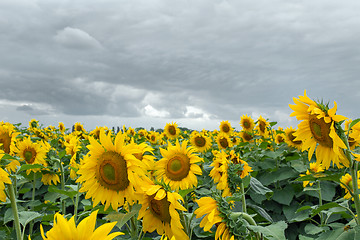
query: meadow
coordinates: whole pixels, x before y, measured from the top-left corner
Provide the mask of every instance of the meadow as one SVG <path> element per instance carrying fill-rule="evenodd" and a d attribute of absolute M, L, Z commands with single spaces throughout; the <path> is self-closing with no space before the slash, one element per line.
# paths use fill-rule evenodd
<path fill-rule="evenodd" d="M 358 171 L 360 134 L 360 119 L 352 120 L 337 114 L 336 101 L 333 105 L 313 101 L 305 93 L 288 106 L 293 110 L 291 117 L 296 117 L 299 121 L 297 128 L 283 128 L 276 123 L 262 117 L 254 119 L 247 115 L 241 115 L 238 126 L 233 126 L 226 120 L 219 122 L 219 129 L 197 131 L 178 126 L 176 122 L 167 123 L 163 129 L 149 130 L 127 126 L 115 129 L 104 126 L 88 130 L 79 122 L 67 127 L 61 122 L 56 126 L 44 126 L 34 118 L 26 125 L 4 122 L 0 122 L 0 239 L 31 239 L 36 240 L 79 239 L 127 239 L 140 240 L 159 239 L 166 240 L 201 239 L 205 240 L 216 239 L 226 240 L 245 239 L 288 239 L 292 240 L 323 239 L 360 239 L 360 224 L 359 175 Z"/>

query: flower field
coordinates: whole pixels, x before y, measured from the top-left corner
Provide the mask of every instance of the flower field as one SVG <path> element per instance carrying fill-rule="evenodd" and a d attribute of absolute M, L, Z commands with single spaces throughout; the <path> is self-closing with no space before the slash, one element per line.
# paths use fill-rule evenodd
<path fill-rule="evenodd" d="M 174 122 L 166 124 L 163 129 L 149 130 L 127 126 L 120 128 L 97 127 L 92 130 L 85 129 L 80 122 L 67 129 L 61 121 L 57 127 L 43 125 L 33 118 L 27 126 L 0 121 L 0 239 L 47 239 L 52 240 L 109 239 L 177 239 L 229 240 L 242 239 L 328 239 L 360 239 L 360 225 L 359 175 L 358 170 L 360 134 L 360 119 L 352 120 L 336 114 L 337 105 L 314 101 L 304 93 L 303 97 L 293 98 L 294 103 L 288 106 L 293 110 L 290 116 L 299 119 L 298 128 L 284 128 L 262 117 L 254 119 L 247 115 L 242 115 L 237 126 L 233 126 L 227 121 L 220 121 L 219 129 L 196 131 L 181 127 Z"/>

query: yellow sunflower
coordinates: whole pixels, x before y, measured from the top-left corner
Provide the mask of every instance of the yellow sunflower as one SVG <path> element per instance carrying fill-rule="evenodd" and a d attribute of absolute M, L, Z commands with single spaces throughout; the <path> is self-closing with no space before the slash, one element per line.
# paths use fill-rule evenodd
<path fill-rule="evenodd" d="M 175 237 L 175 239 L 190 239 L 183 230 L 183 227 L 181 223 L 179 214 L 177 210 L 182 211 L 187 211 L 180 203 L 180 201 L 184 202 L 182 198 L 177 192 L 171 192 L 164 190 L 162 186 L 153 184 L 143 187 L 144 195 L 143 199 L 140 201 L 142 206 L 139 212 L 138 219 L 143 219 L 143 232 L 152 232 L 156 230 L 159 235 L 165 235 L 170 238 Z"/>
<path fill-rule="evenodd" d="M 251 167 L 251 166 L 248 165 L 248 163 L 240 158 L 240 155 L 233 150 L 231 150 L 227 158 L 234 164 L 238 164 L 242 166 L 242 168 L 241 172 L 236 173 L 241 177 L 239 178 L 244 178 L 248 175 L 253 171 Z"/>
<path fill-rule="evenodd" d="M 147 136 L 148 141 L 153 145 L 154 145 L 158 144 L 160 139 L 160 135 L 159 133 L 154 131 L 150 131 Z"/>
<path fill-rule="evenodd" d="M 202 171 L 200 167 L 195 163 L 203 162 L 203 159 L 197 156 L 193 147 L 187 147 L 188 140 L 185 140 L 180 144 L 177 138 L 175 146 L 169 142 L 166 150 L 160 147 L 160 152 L 163 158 L 159 160 L 156 164 L 155 169 L 156 170 L 155 175 L 159 180 L 163 180 L 166 184 L 170 185 L 171 189 L 175 190 L 182 189 L 188 189 L 197 186 L 198 181 L 196 175 L 201 175 Z"/>
<path fill-rule="evenodd" d="M 83 126 L 84 125 L 79 122 L 76 122 L 73 127 L 73 131 L 78 132 L 86 132 Z"/>
<path fill-rule="evenodd" d="M 215 235 L 215 240 L 234 240 L 235 236 L 232 234 L 230 229 L 227 225 L 222 216 L 221 211 L 219 211 L 218 206 L 218 202 L 214 199 L 210 197 L 203 197 L 198 200 L 196 200 L 196 201 L 199 206 L 194 212 L 195 215 L 196 213 L 196 218 L 200 218 L 204 215 L 206 216 L 201 220 L 200 225 L 200 227 L 204 228 L 204 231 L 208 231 L 212 232 L 210 230 L 214 225 L 217 227 Z"/>
<path fill-rule="evenodd" d="M 221 132 L 217 134 L 216 141 L 219 149 L 225 149 L 230 148 L 234 145 L 233 144 L 230 138 L 227 134 Z"/>
<path fill-rule="evenodd" d="M 137 152 L 133 154 L 137 159 L 143 162 L 146 166 L 146 170 L 150 171 L 153 170 L 154 170 L 155 158 L 153 151 L 155 150 L 144 142 L 139 144 L 134 143 L 133 138 L 131 143 L 134 148 L 139 150 Z"/>
<path fill-rule="evenodd" d="M 23 139 L 16 142 L 16 148 L 14 151 L 20 158 L 20 160 L 22 160 L 26 162 L 26 164 L 40 164 L 46 167 L 48 165 L 45 159 L 46 157 L 47 149 L 43 144 L 42 142 L 33 142 L 30 137 L 26 137 L 28 138 L 23 138 Z M 27 172 L 28 173 L 31 171 Z"/>
<path fill-rule="evenodd" d="M 77 173 L 80 175 L 76 182 L 81 182 L 82 186 L 79 192 L 86 192 L 86 199 L 92 198 L 93 202 L 93 206 L 95 206 L 100 202 L 105 205 L 106 210 L 110 205 L 115 210 L 124 204 L 125 198 L 130 204 L 137 199 L 136 198 L 135 192 L 142 183 L 141 177 L 145 174 L 145 164 L 134 156 L 134 154 L 140 151 L 132 146 L 134 145 L 125 145 L 124 141 L 125 135 L 120 132 L 117 134 L 113 143 L 110 131 L 107 136 L 103 130 L 100 131 L 100 143 L 92 137 L 89 138 L 90 144 L 86 147 L 90 150 L 87 156 L 83 161 Z"/>
<path fill-rule="evenodd" d="M 60 183 L 60 179 L 58 175 L 56 173 L 52 172 L 46 172 L 48 173 L 44 173 L 42 174 L 41 183 L 42 181 L 44 185 L 57 185 L 57 183 Z"/>
<path fill-rule="evenodd" d="M 310 167 L 309 168 L 306 172 L 306 174 L 300 174 L 300 176 L 305 176 L 307 175 L 319 173 L 324 171 L 323 167 L 320 165 L 316 163 L 310 163 Z M 303 187 L 306 187 L 307 185 L 312 186 L 313 184 L 312 182 L 308 181 L 303 181 Z"/>
<path fill-rule="evenodd" d="M 300 96 L 299 99 L 294 98 L 295 105 L 289 105 L 294 112 L 289 116 L 295 116 L 301 121 L 298 126 L 298 130 L 293 134 L 297 137 L 294 139 L 302 141 L 302 151 L 308 150 L 308 157 L 310 161 L 316 148 L 316 154 L 317 162 L 322 164 L 325 169 L 329 169 L 331 161 L 338 167 L 342 167 L 341 165 L 348 167 L 349 163 L 342 150 L 346 148 L 346 146 L 336 132 L 338 127 L 338 122 L 346 119 L 346 117 L 339 115 L 335 115 L 337 108 L 336 102 L 334 102 L 334 106 L 331 110 L 326 106 L 322 104 L 313 105 L 313 101 L 306 96 L 306 92 L 304 92 L 304 96 Z"/>
<path fill-rule="evenodd" d="M 58 125 L 59 130 L 61 133 L 65 133 L 66 128 L 65 127 L 64 123 L 63 122 L 59 122 Z"/>
<path fill-rule="evenodd" d="M 285 141 L 289 147 L 293 147 L 299 150 L 303 149 L 302 148 L 302 141 L 299 140 L 295 140 L 296 137 L 295 136 L 296 129 L 294 129 L 291 127 L 285 129 Z"/>
<path fill-rule="evenodd" d="M 279 126 L 278 130 L 274 131 L 275 138 L 275 142 L 278 144 L 280 144 L 284 142 L 285 142 L 285 135 L 284 130 L 280 127 Z"/>
<path fill-rule="evenodd" d="M 0 150 L 7 154 L 12 155 L 14 154 L 14 151 L 16 147 L 15 144 L 15 139 L 19 132 L 17 132 L 15 128 L 12 124 L 8 123 L 0 122 Z M 15 172 L 18 166 L 20 166 L 20 165 L 19 161 L 14 159 L 10 159 L 10 161 L 6 167 L 6 171 L 7 170 L 11 172 Z"/>
<path fill-rule="evenodd" d="M 180 133 L 180 129 L 178 127 L 177 123 L 171 122 L 173 123 L 167 123 L 164 129 L 164 133 L 166 134 L 167 138 L 172 139 L 174 139 L 178 137 Z"/>
<path fill-rule="evenodd" d="M 205 152 L 211 148 L 212 144 L 212 139 L 196 131 L 193 131 L 191 134 L 190 138 L 190 142 L 193 147 L 197 149 L 197 151 L 201 152 Z"/>
<path fill-rule="evenodd" d="M 121 232 L 116 232 L 110 233 L 116 224 L 117 222 L 106 223 L 95 229 L 96 222 L 98 210 L 92 212 L 89 216 L 85 218 L 76 226 L 74 217 L 68 220 L 58 213 L 55 214 L 53 227 L 45 234 L 42 224 L 40 227 L 41 233 L 43 240 L 71 240 L 69 239 L 78 240 L 109 240 L 113 239 L 117 236 L 125 234 Z"/>
<path fill-rule="evenodd" d="M 353 198 L 352 195 L 353 191 L 353 187 L 352 176 L 350 174 L 346 173 L 345 175 L 340 178 L 340 182 L 342 183 L 340 186 L 345 189 L 345 194 L 344 198 L 347 199 Z M 360 179 L 358 179 L 358 186 L 360 186 Z M 348 187 L 351 191 L 351 194 L 350 191 L 348 189 Z M 358 175 L 359 177 L 359 174 Z"/>
<path fill-rule="evenodd" d="M 257 132 L 260 136 L 267 137 L 268 137 L 269 131 L 268 132 L 268 127 L 270 126 L 269 122 L 260 115 L 257 121 L 257 125 L 256 126 Z"/>
<path fill-rule="evenodd" d="M 220 124 L 220 132 L 224 133 L 228 135 L 229 135 L 233 132 L 233 128 L 231 126 L 230 122 L 226 121 L 221 121 Z"/>
<path fill-rule="evenodd" d="M 352 121 L 351 119 L 345 121 L 345 131 L 348 135 L 348 141 L 350 149 L 353 150 L 355 149 L 355 147 L 359 146 L 360 142 L 360 122 L 356 123 L 350 130 L 350 133 L 349 130 L 349 126 Z"/>
<path fill-rule="evenodd" d="M 6 184 L 12 184 L 12 183 L 9 177 L 9 174 L 1 168 L 0 169 L 0 201 L 5 202 L 6 202 L 5 185 Z M 1 160 L 1 155 L 0 158 Z"/>
<path fill-rule="evenodd" d="M 241 116 L 240 124 L 242 128 L 243 131 L 247 131 L 250 132 L 254 129 L 255 125 L 254 121 L 251 117 L 246 115 Z"/>
<path fill-rule="evenodd" d="M 251 132 L 245 131 L 241 131 L 240 134 L 241 139 L 242 137 L 243 142 L 253 142 L 254 140 L 253 134 Z"/>

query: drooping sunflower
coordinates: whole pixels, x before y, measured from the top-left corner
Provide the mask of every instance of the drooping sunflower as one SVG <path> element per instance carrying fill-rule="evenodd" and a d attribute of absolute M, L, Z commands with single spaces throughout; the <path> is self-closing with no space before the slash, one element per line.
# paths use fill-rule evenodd
<path fill-rule="evenodd" d="M 231 134 L 233 131 L 233 129 L 229 121 L 221 121 L 220 124 L 220 132 L 224 133 L 228 135 L 232 135 Z"/>
<path fill-rule="evenodd" d="M 15 139 L 19 132 L 17 132 L 15 128 L 12 124 L 8 123 L 0 122 L 0 150 L 7 154 L 13 155 L 16 147 L 15 144 Z M 20 164 L 18 160 L 14 159 L 9 159 L 10 161 L 6 167 L 6 171 L 7 170 L 11 172 L 15 172 L 17 167 L 21 165 Z"/>
<path fill-rule="evenodd" d="M 231 148 L 233 146 L 232 142 L 230 138 L 227 134 L 221 132 L 217 134 L 216 141 L 219 149 L 224 149 Z"/>
<path fill-rule="evenodd" d="M 202 197 L 196 201 L 199 207 L 194 212 L 197 218 L 204 216 L 200 223 L 200 227 L 204 228 L 204 231 L 208 231 L 211 232 L 211 228 L 215 225 L 216 227 L 215 240 L 230 240 L 241 239 L 238 237 L 236 237 L 233 231 L 230 226 L 235 226 L 234 221 L 231 217 L 227 218 L 228 214 L 224 214 L 219 206 L 221 204 L 223 208 L 229 204 L 225 204 L 225 200 L 221 203 L 211 197 Z M 238 232 L 236 235 L 241 236 Z"/>
<path fill-rule="evenodd" d="M 41 233 L 43 240 L 68 240 L 72 239 L 77 240 L 111 240 L 120 235 L 125 235 L 121 232 L 116 232 L 110 233 L 116 224 L 117 222 L 106 223 L 95 229 L 96 222 L 98 210 L 97 210 L 93 212 L 89 216 L 85 218 L 76 226 L 74 217 L 68 220 L 58 213 L 55 214 L 53 227 L 45 234 L 42 224 L 40 227 Z"/>
<path fill-rule="evenodd" d="M 241 139 L 242 137 L 243 142 L 253 142 L 254 140 L 253 134 L 251 132 L 245 131 L 241 131 L 240 134 Z"/>
<path fill-rule="evenodd" d="M 242 128 L 243 131 L 247 131 L 250 132 L 254 129 L 255 125 L 254 121 L 251 117 L 246 115 L 242 115 L 240 122 L 240 124 Z"/>
<path fill-rule="evenodd" d="M 289 116 L 296 116 L 298 120 L 303 120 L 298 125 L 298 129 L 294 135 L 296 136 L 295 140 L 299 140 L 303 142 L 302 151 L 308 150 L 308 157 L 310 161 L 315 150 L 317 162 L 322 164 L 325 169 L 329 168 L 332 161 L 338 168 L 343 166 L 349 167 L 349 162 L 342 151 L 347 147 L 336 131 L 340 128 L 339 122 L 348 118 L 340 115 L 336 115 L 337 105 L 334 101 L 334 107 L 331 109 L 326 105 L 320 103 L 316 103 L 306 96 L 306 90 L 304 96 L 300 96 L 299 99 L 294 98 L 295 105 L 289 105 L 294 112 Z"/>
<path fill-rule="evenodd" d="M 212 145 L 212 141 L 210 137 L 204 135 L 196 131 L 193 131 L 190 137 L 190 142 L 193 147 L 197 149 L 197 151 L 201 152 L 205 152 L 210 149 Z"/>
<path fill-rule="evenodd" d="M 270 126 L 269 122 L 260 115 L 257 121 L 257 122 L 256 126 L 257 132 L 260 136 L 267 137 L 269 133 L 268 128 Z"/>
<path fill-rule="evenodd" d="M 204 160 L 197 155 L 196 155 L 194 147 L 187 147 L 188 142 L 189 141 L 185 140 L 180 144 L 177 138 L 175 146 L 168 142 L 167 149 L 160 148 L 160 152 L 163 158 L 159 160 L 156 164 L 155 169 L 156 170 L 155 175 L 159 180 L 162 180 L 171 187 L 172 190 L 184 189 L 188 189 L 193 187 L 197 185 L 198 181 L 196 175 L 202 175 L 202 170 L 197 164 Z"/>
<path fill-rule="evenodd" d="M 164 129 L 164 132 L 167 137 L 167 138 L 171 139 L 175 139 L 179 136 L 180 132 L 180 128 L 179 130 L 177 123 L 171 122 L 173 123 L 167 123 Z"/>
<path fill-rule="evenodd" d="M 33 142 L 30 137 L 26 137 L 21 140 L 16 141 L 16 148 L 14 151 L 20 158 L 20 160 L 22 160 L 26 162 L 26 164 L 40 164 L 46 167 L 48 165 L 45 159 L 46 157 L 47 149 L 43 144 L 42 142 Z"/>
<path fill-rule="evenodd" d="M 352 176 L 350 174 L 346 173 L 345 175 L 340 178 L 340 182 L 342 183 L 340 186 L 345 189 L 345 194 L 344 198 L 347 199 L 354 198 L 352 197 L 353 191 L 353 187 Z M 358 179 L 358 186 L 360 186 L 360 179 Z M 349 190 L 350 188 L 351 192 Z"/>
<path fill-rule="evenodd" d="M 140 202 L 142 206 L 139 212 L 138 219 L 143 219 L 143 232 L 152 232 L 156 230 L 159 235 L 165 234 L 169 238 L 175 237 L 175 239 L 190 239 L 183 230 L 183 227 L 180 221 L 180 217 L 177 210 L 182 211 L 187 211 L 179 202 L 184 200 L 178 193 L 174 192 L 166 191 L 163 187 L 159 185 L 151 184 L 143 188 L 144 194 L 143 198 Z"/>
<path fill-rule="evenodd" d="M 6 202 L 6 195 L 4 191 L 5 191 L 5 184 L 12 184 L 11 179 L 10 181 L 9 175 L 6 171 L 1 168 L 0 169 L 0 201 L 5 202 Z M 1 160 L 1 155 L 0 158 Z"/>
<path fill-rule="evenodd" d="M 131 144 L 125 145 L 124 141 L 125 135 L 120 132 L 116 135 L 114 142 L 112 141 L 111 132 L 106 135 L 103 129 L 100 133 L 100 142 L 91 137 L 89 138 L 90 144 L 86 147 L 90 150 L 87 156 L 83 161 L 77 173 L 80 175 L 76 182 L 81 182 L 82 186 L 79 192 L 86 192 L 85 199 L 92 198 L 93 202 L 93 206 L 95 206 L 100 202 L 105 205 L 106 210 L 110 205 L 115 210 L 124 204 L 125 198 L 131 205 L 136 199 L 135 191 L 140 188 L 142 181 L 141 177 L 145 174 L 145 164 L 134 156 L 134 154 L 139 152 L 138 148 L 134 148 Z"/>
<path fill-rule="evenodd" d="M 294 129 L 291 127 L 285 129 L 285 141 L 289 147 L 293 147 L 299 150 L 303 149 L 302 148 L 302 141 L 298 140 L 295 140 L 296 137 L 295 136 L 296 129 Z"/>
<path fill-rule="evenodd" d="M 58 174 L 48 171 L 50 172 L 43 173 L 42 175 L 41 182 L 45 185 L 57 185 L 57 183 L 60 183 L 60 179 Z"/>
<path fill-rule="evenodd" d="M 310 167 L 309 168 L 306 172 L 306 174 L 300 174 L 300 176 L 304 176 L 313 174 L 317 174 L 322 172 L 324 171 L 323 167 L 315 162 L 316 163 L 310 163 Z M 312 186 L 313 184 L 313 182 L 307 181 L 303 181 L 303 187 L 306 187 L 307 185 Z"/>

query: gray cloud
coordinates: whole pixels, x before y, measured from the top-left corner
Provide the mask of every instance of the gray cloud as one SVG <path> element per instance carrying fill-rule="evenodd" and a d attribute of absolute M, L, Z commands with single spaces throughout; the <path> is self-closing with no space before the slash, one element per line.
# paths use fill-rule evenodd
<path fill-rule="evenodd" d="M 9 1 L 0 2 L 0 50 L 3 54 L 0 60 L 0 79 L 2 90 L 0 100 L 21 101 L 26 105 L 17 105 L 18 110 L 25 110 L 27 104 L 48 104 L 47 113 L 51 116 L 78 116 L 82 118 L 108 116 L 112 118 L 156 118 L 165 120 L 210 119 L 214 121 L 230 120 L 237 124 L 243 114 L 266 115 L 272 120 L 288 125 L 295 125 L 296 121 L 285 119 L 292 112 L 288 105 L 307 88 L 310 97 L 338 102 L 339 113 L 355 119 L 360 96 L 357 90 L 359 86 L 359 50 L 357 46 L 360 39 L 360 18 L 358 14 L 360 3 L 356 1 L 347 4 L 336 1 L 261 1 L 207 1 L 177 2 L 140 0 L 132 1 L 105 1 L 100 4 L 96 1 Z"/>

